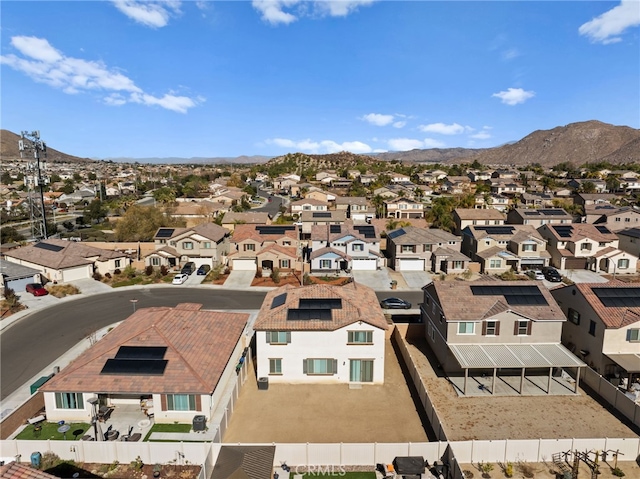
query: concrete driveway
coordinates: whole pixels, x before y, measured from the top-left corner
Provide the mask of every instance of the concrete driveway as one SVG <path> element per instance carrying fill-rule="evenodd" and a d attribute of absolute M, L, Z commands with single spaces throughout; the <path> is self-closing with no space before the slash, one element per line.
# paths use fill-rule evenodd
<path fill-rule="evenodd" d="M 224 288 L 229 289 L 239 290 L 243 290 L 251 287 L 251 283 L 255 277 L 255 271 L 232 270 L 226 280 L 224 284 Z"/>
<path fill-rule="evenodd" d="M 357 282 L 365 285 L 377 291 L 386 291 L 391 289 L 390 285 L 391 281 L 387 268 L 383 268 L 375 271 L 352 271 L 353 278 Z"/>
<path fill-rule="evenodd" d="M 428 272 L 422 271 L 407 271 L 401 273 L 406 282 L 409 289 L 420 289 L 427 284 L 432 282 L 432 277 Z"/>
<path fill-rule="evenodd" d="M 82 294 L 97 294 L 112 291 L 113 289 L 112 287 L 101 282 L 93 279 L 82 279 L 68 282 L 68 284 L 74 285 L 80 290 Z"/>
<path fill-rule="evenodd" d="M 558 270 L 561 275 L 566 277 L 572 281 L 576 283 L 605 283 L 609 281 L 599 274 L 588 270 Z"/>

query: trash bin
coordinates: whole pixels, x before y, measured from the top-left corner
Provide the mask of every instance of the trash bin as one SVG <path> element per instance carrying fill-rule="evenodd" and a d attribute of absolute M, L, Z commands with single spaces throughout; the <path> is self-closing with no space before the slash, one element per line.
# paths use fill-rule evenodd
<path fill-rule="evenodd" d="M 42 456 L 40 452 L 33 452 L 30 458 L 32 467 L 39 468 L 41 463 L 41 460 Z"/>
<path fill-rule="evenodd" d="M 269 385 L 268 378 L 269 377 L 262 377 L 258 378 L 258 389 L 261 390 L 268 390 Z"/>
<path fill-rule="evenodd" d="M 196 415 L 193 419 L 192 424 L 192 428 L 194 432 L 203 431 L 206 429 L 206 417 L 203 415 Z"/>

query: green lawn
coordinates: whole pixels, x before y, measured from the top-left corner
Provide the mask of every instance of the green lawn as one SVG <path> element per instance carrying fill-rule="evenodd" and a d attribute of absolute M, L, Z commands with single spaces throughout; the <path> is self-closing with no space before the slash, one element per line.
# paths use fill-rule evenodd
<path fill-rule="evenodd" d="M 15 438 L 19 440 L 37 440 L 39 439 L 64 440 L 63 434 L 56 431 L 60 427 L 57 423 L 44 422 L 39 425 L 42 429 L 39 431 L 34 430 L 36 426 L 29 425 Z M 75 440 L 74 432 L 81 431 L 76 434 L 78 439 L 83 436 L 90 427 L 90 424 L 86 423 L 67 423 L 70 427 L 69 431 L 66 434 L 66 440 Z"/>
<path fill-rule="evenodd" d="M 182 433 L 186 433 L 190 432 L 192 425 L 190 424 L 177 424 L 154 424 L 144 439 L 144 441 L 148 441 L 150 436 L 154 432 Z"/>

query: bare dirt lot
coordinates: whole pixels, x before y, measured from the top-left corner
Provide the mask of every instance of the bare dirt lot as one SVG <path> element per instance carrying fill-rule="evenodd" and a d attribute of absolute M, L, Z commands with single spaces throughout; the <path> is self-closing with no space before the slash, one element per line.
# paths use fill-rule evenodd
<path fill-rule="evenodd" d="M 553 464 L 549 463 L 527 463 L 532 469 L 535 479 L 557 479 L 556 470 Z M 640 466 L 634 462 L 628 461 L 618 461 L 618 468 L 625 474 L 624 478 L 635 479 L 640 478 Z M 613 474 L 610 465 L 600 463 L 598 479 L 619 479 Z M 482 477 L 477 464 L 461 464 L 461 470 L 473 472 L 473 479 Z M 578 474 L 579 478 L 586 479 L 591 477 L 591 471 L 584 463 L 580 463 Z M 499 465 L 494 464 L 494 469 L 490 474 L 491 478 L 495 479 L 506 478 L 504 472 Z M 514 470 L 513 479 L 519 479 L 527 477 L 522 472 L 518 470 L 518 465 L 514 463 Z"/>
<path fill-rule="evenodd" d="M 306 442 L 317 443 L 425 442 L 429 440 L 425 427 L 430 428 L 414 402 L 392 345 L 387 339 L 385 361 L 385 385 L 365 385 L 360 389 L 350 389 L 347 384 L 337 385 L 269 384 L 268 390 L 258 390 L 254 371 L 243 387 L 227 430 L 223 438 L 225 443 L 302 443 Z"/>
<path fill-rule="evenodd" d="M 429 397 L 437 411 L 449 440 L 455 441 L 460 440 L 482 439 L 487 440 L 508 439 L 611 438 L 637 437 L 638 433 L 629 427 L 604 406 L 581 389 L 578 396 L 551 396 L 479 397 L 458 397 L 449 381 L 443 375 L 439 377 L 432 366 L 438 363 L 423 338 L 411 338 L 406 343 L 412 358 L 425 384 Z"/>

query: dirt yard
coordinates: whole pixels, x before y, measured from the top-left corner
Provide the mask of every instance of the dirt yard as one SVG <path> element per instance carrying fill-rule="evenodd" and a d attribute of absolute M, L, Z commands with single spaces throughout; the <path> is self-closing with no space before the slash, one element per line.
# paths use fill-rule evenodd
<path fill-rule="evenodd" d="M 425 383 L 428 394 L 437 411 L 449 440 L 477 440 L 519 439 L 596 438 L 616 438 L 637 437 L 638 433 L 631 429 L 604 406 L 580 389 L 580 396 L 532 396 L 510 397 L 458 397 L 451 385 L 445 377 L 437 375 L 432 365 L 438 363 L 425 342 L 425 339 L 410 339 L 407 343 L 410 353 Z"/>
<path fill-rule="evenodd" d="M 532 469 L 535 479 L 557 479 L 556 470 L 552 463 L 527 463 Z M 633 479 L 640 478 L 640 467 L 637 463 L 629 461 L 618 461 L 618 468 L 625 474 L 624 478 Z M 610 465 L 600 463 L 598 479 L 619 479 L 613 474 Z M 473 473 L 473 479 L 480 479 L 482 476 L 477 464 L 461 464 L 462 470 Z M 496 479 L 507 478 L 499 464 L 493 464 L 494 468 L 490 475 L 491 479 Z M 589 468 L 584 463 L 580 463 L 578 477 L 582 479 L 587 479 L 591 477 L 591 473 Z M 514 470 L 513 479 L 519 479 L 527 477 L 522 472 L 518 470 L 518 465 L 514 463 Z"/>

